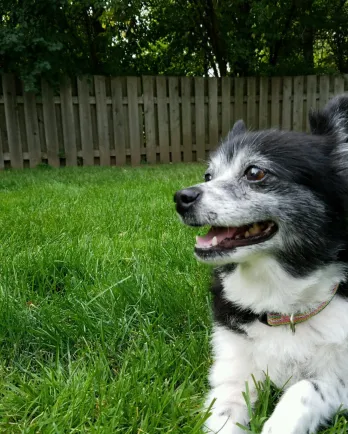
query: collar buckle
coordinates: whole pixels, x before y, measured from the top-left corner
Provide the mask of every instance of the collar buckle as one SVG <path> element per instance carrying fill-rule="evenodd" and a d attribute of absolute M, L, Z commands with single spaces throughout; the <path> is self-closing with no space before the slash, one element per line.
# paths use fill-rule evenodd
<path fill-rule="evenodd" d="M 291 314 L 290 319 L 289 317 L 289 322 L 290 328 L 292 332 L 292 334 L 295 334 L 296 328 L 296 323 L 294 321 L 294 314 Z"/>

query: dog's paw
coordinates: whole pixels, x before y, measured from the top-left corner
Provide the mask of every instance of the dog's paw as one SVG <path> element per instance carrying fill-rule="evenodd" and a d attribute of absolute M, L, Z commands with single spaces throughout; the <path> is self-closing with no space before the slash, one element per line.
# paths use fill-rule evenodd
<path fill-rule="evenodd" d="M 208 434 L 245 434 L 245 431 L 238 427 L 234 421 L 232 421 L 230 417 L 216 414 L 212 414 L 207 421 L 205 427 L 205 432 Z"/>
<path fill-rule="evenodd" d="M 261 434 L 307 434 L 310 432 L 301 425 L 298 420 L 295 419 L 293 415 L 289 414 L 285 417 L 280 417 L 280 415 L 273 414 L 270 418 L 264 425 L 263 429 Z"/>

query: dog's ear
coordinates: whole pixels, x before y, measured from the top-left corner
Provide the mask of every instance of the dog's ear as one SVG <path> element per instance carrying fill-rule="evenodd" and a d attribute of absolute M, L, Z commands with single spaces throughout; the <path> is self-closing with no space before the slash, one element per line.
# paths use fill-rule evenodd
<path fill-rule="evenodd" d="M 310 125 L 312 133 L 318 135 L 323 135 L 328 136 L 332 147 L 331 152 L 332 163 L 337 171 L 347 180 L 348 174 L 348 94 L 343 94 L 336 97 L 329 101 L 325 107 L 319 111 L 310 113 Z"/>
<path fill-rule="evenodd" d="M 348 138 L 348 94 L 343 94 L 336 97 L 329 101 L 323 109 L 318 111 L 310 111 L 309 116 L 311 132 L 316 135 L 327 135 L 336 136 L 338 143 L 346 143 Z"/>
<path fill-rule="evenodd" d="M 229 130 L 228 137 L 226 138 L 230 139 L 238 135 L 244 134 L 246 132 L 246 128 L 245 124 L 243 120 L 238 120 L 238 122 L 237 120 L 230 131 Z"/>

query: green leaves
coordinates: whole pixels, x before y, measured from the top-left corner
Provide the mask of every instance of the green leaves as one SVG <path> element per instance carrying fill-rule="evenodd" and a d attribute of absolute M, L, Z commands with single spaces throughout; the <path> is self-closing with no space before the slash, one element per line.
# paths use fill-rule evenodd
<path fill-rule="evenodd" d="M 41 75 L 50 81 L 56 82 L 62 75 L 98 74 L 119 75 L 165 74 L 170 75 L 288 75 L 317 73 L 348 72 L 348 8 L 346 0 L 229 0 L 73 0 L 3 0 L 0 4 L 0 16 L 3 24 L 0 30 L 0 71 L 13 72 L 24 79 L 26 88 L 33 88 Z"/>

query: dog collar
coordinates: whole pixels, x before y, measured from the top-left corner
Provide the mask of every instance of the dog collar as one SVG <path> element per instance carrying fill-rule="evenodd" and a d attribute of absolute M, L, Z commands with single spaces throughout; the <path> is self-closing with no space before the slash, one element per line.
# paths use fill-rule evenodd
<path fill-rule="evenodd" d="M 274 326 L 289 325 L 293 333 L 295 333 L 296 324 L 304 322 L 316 315 L 320 312 L 331 302 L 335 295 L 340 284 L 336 284 L 332 289 L 332 295 L 329 300 L 323 302 L 314 310 L 301 313 L 294 314 L 288 315 L 283 315 L 275 313 L 267 313 L 263 315 L 259 318 L 261 322 L 266 324 L 270 326 Z"/>

